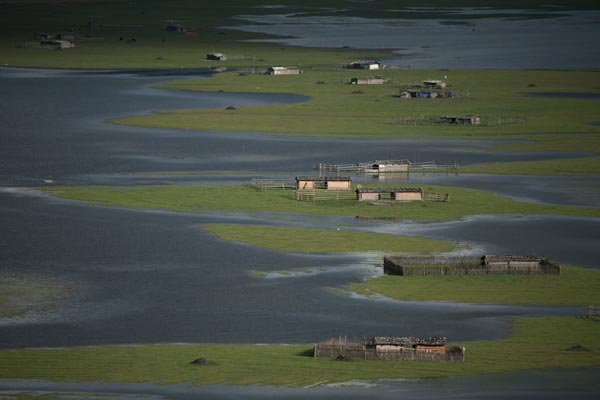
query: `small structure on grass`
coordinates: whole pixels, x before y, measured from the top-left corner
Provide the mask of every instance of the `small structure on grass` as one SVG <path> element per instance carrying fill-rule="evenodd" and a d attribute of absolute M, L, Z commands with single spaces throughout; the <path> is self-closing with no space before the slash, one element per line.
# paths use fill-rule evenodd
<path fill-rule="evenodd" d="M 352 62 L 346 66 L 346 68 L 353 69 L 358 69 L 375 70 L 384 69 L 381 67 L 383 67 L 381 63 L 377 61 L 361 60 L 356 61 Z"/>
<path fill-rule="evenodd" d="M 384 84 L 385 82 L 384 78 L 377 76 L 375 77 L 361 77 L 363 78 L 358 77 L 352 78 L 350 83 L 352 84 L 361 85 L 367 84 L 368 85 L 380 84 Z"/>
<path fill-rule="evenodd" d="M 357 201 L 379 201 L 386 200 L 399 202 L 414 201 L 419 201 L 423 200 L 423 188 L 357 188 L 355 192 Z"/>
<path fill-rule="evenodd" d="M 409 171 L 410 165 L 410 161 L 405 159 L 400 160 L 379 160 L 371 162 L 371 166 L 365 166 L 365 173 L 370 173 L 377 174 L 389 172 L 405 172 Z"/>
<path fill-rule="evenodd" d="M 301 74 L 303 71 L 298 67 L 293 66 L 291 67 L 285 67 L 278 66 L 274 67 L 269 67 L 266 73 L 266 74 L 271 75 L 290 75 Z"/>
<path fill-rule="evenodd" d="M 296 190 L 313 190 L 317 189 L 332 190 L 350 190 L 352 181 L 350 177 L 302 177 L 300 176 L 295 178 L 296 184 Z"/>
<path fill-rule="evenodd" d="M 452 362 L 464 362 L 464 348 L 456 347 L 446 348 L 447 341 L 446 337 L 372 337 L 368 339 L 349 339 L 345 337 L 327 339 L 314 346 L 314 357 L 342 359 L 400 360 Z"/>
<path fill-rule="evenodd" d="M 206 54 L 206 59 L 209 60 L 223 61 L 227 60 L 227 56 L 223 53 L 217 52 L 215 53 L 210 53 Z"/>
<path fill-rule="evenodd" d="M 479 115 L 466 115 L 462 116 L 454 115 L 444 115 L 439 117 L 440 124 L 441 123 L 469 125 L 475 125 L 481 123 L 481 119 Z"/>
<path fill-rule="evenodd" d="M 425 88 L 434 88 L 443 89 L 447 87 L 448 85 L 446 81 L 444 80 L 433 80 L 429 79 L 431 80 L 423 80 L 422 83 L 422 87 Z"/>
<path fill-rule="evenodd" d="M 383 263 L 384 273 L 390 275 L 410 276 L 419 275 L 479 275 L 496 274 L 529 275 L 560 274 L 560 266 L 540 257 L 507 255 L 500 256 L 484 255 L 485 256 L 459 257 L 447 256 L 443 257 L 429 256 L 386 256 Z"/>

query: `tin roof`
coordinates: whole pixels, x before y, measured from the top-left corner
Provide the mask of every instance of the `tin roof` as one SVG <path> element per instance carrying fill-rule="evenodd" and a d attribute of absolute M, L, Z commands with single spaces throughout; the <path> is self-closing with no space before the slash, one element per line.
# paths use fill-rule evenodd
<path fill-rule="evenodd" d="M 351 177 L 343 177 L 339 176 L 333 177 L 317 177 L 297 176 L 299 177 L 295 177 L 296 181 L 352 181 Z"/>
<path fill-rule="evenodd" d="M 421 345 L 432 346 L 441 346 L 445 345 L 447 341 L 446 337 L 372 337 L 368 342 L 369 344 L 374 345 L 386 345 L 409 346 Z"/>

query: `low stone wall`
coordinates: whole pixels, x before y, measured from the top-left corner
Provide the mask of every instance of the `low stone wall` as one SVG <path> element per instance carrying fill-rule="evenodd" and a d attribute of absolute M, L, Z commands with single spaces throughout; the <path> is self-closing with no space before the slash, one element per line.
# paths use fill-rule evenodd
<path fill-rule="evenodd" d="M 396 360 L 425 361 L 448 362 L 464 362 L 464 353 L 463 349 L 457 347 L 445 352 L 429 352 L 412 350 L 396 351 L 377 351 L 358 344 L 339 345 L 331 344 L 315 344 L 314 356 L 321 358 L 335 358 L 342 357 L 346 359 L 383 360 Z"/>

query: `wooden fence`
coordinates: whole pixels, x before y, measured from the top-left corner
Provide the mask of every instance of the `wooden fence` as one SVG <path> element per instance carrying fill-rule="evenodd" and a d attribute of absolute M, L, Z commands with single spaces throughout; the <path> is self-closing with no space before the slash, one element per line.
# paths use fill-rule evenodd
<path fill-rule="evenodd" d="M 330 164 L 320 163 L 315 165 L 314 168 L 320 171 L 327 172 L 345 172 L 368 173 L 374 173 L 385 174 L 386 171 L 374 169 L 372 166 L 378 162 L 367 162 L 351 164 Z M 455 171 L 459 171 L 459 163 L 456 161 L 442 164 L 438 164 L 434 161 L 428 161 L 424 162 L 411 162 L 407 164 L 407 172 L 434 172 Z M 401 171 L 392 169 L 392 170 L 387 171 L 392 173 Z"/>
<path fill-rule="evenodd" d="M 438 202 L 448 202 L 449 200 L 449 194 L 441 194 L 428 192 L 424 192 L 423 195 L 423 200 L 425 201 Z"/>
<path fill-rule="evenodd" d="M 491 275 L 498 274 L 521 275 L 537 275 L 560 274 L 560 266 L 549 262 L 541 260 L 537 263 L 529 265 L 523 265 L 523 263 L 514 263 L 512 266 L 509 259 L 504 263 L 500 263 L 496 262 L 492 265 L 487 266 L 480 257 L 384 257 L 383 267 L 384 273 L 389 275 L 412 276 L 441 275 Z"/>
<path fill-rule="evenodd" d="M 458 347 L 454 347 L 444 352 L 434 352 L 418 351 L 413 349 L 409 349 L 389 351 L 383 351 L 370 348 L 360 344 L 323 344 L 319 343 L 314 346 L 314 357 L 325 358 L 361 359 L 366 360 L 426 361 L 449 362 L 463 362 L 465 358 L 465 354 L 463 349 Z"/>
<path fill-rule="evenodd" d="M 287 180 L 265 179 L 252 179 L 251 185 L 259 190 L 291 190 L 296 188 L 295 182 Z"/>
<path fill-rule="evenodd" d="M 350 190 L 329 190 L 324 189 L 320 190 L 292 190 L 292 198 L 296 200 L 313 202 L 317 201 L 338 200 L 355 200 L 356 198 L 354 191 Z"/>

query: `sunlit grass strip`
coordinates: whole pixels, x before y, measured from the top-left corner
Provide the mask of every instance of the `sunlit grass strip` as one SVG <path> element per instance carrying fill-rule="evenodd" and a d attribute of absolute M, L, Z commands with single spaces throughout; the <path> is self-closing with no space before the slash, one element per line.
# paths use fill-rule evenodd
<path fill-rule="evenodd" d="M 456 245 L 452 242 L 427 238 L 376 233 L 361 232 L 346 230 L 338 230 L 311 228 L 283 227 L 258 225 L 218 224 L 205 224 L 203 228 L 224 240 L 237 241 L 278 250 L 297 252 L 361 252 L 374 251 L 397 252 L 426 253 L 451 251 Z"/>
<path fill-rule="evenodd" d="M 495 373 L 534 368 L 570 368 L 600 365 L 600 319 L 567 316 L 561 317 L 523 318 L 515 321 L 509 339 L 458 343 L 466 347 L 466 361 L 462 363 L 446 363 L 403 361 L 369 361 L 359 360 L 345 362 L 309 357 L 312 345 L 271 345 L 203 344 L 176 345 L 168 344 L 124 346 L 99 346 L 53 349 L 30 349 L 0 350 L 0 379 L 37 379 L 61 381 L 155 382 L 165 384 L 191 382 L 197 384 L 210 384 L 225 383 L 243 385 L 253 384 L 303 386 L 317 383 L 342 382 L 356 379 L 373 380 L 388 378 L 420 378 L 475 374 Z M 193 365 L 189 362 L 199 357 L 214 361 L 214 365 Z M 568 351 L 575 345 L 582 346 L 590 351 Z"/>
<path fill-rule="evenodd" d="M 382 206 L 376 206 L 353 200 L 310 202 L 293 201 L 288 191 L 258 191 L 246 185 L 169 185 L 167 186 L 74 186 L 50 187 L 43 189 L 55 196 L 67 199 L 75 199 L 108 206 L 119 206 L 192 212 L 196 211 L 200 212 L 212 210 L 253 212 L 257 211 L 298 213 L 324 215 L 358 216 L 397 219 L 434 220 L 448 220 L 470 215 L 511 213 L 516 214 L 538 214 L 600 217 L 600 208 L 541 204 L 517 201 L 487 192 L 457 187 L 425 185 L 424 191 L 439 193 L 449 193 L 450 202 L 426 202 L 418 201 Z"/>
<path fill-rule="evenodd" d="M 391 298 L 403 300 L 434 300 L 476 303 L 533 304 L 566 305 L 585 306 L 591 304 L 600 304 L 600 271 L 572 266 L 561 266 L 561 275 L 480 275 L 408 276 L 383 276 L 352 285 L 352 290 L 362 294 L 372 294 L 377 293 Z"/>

